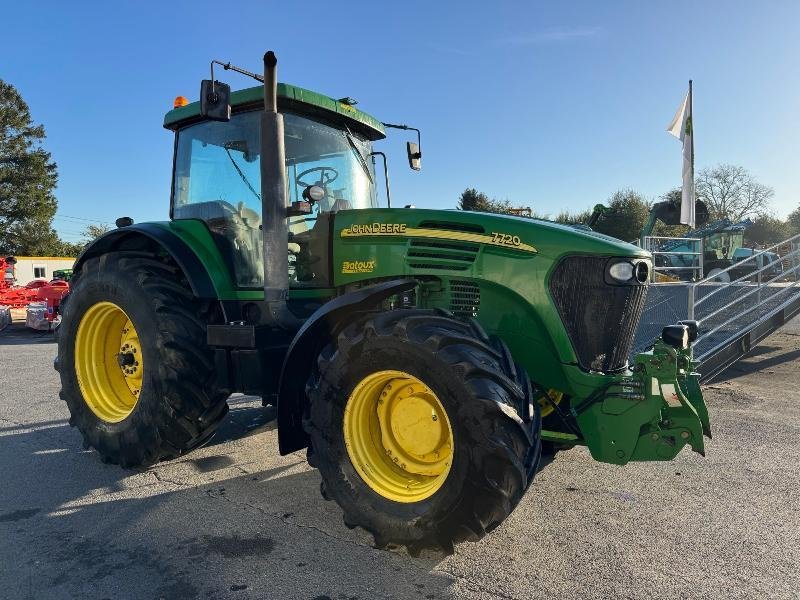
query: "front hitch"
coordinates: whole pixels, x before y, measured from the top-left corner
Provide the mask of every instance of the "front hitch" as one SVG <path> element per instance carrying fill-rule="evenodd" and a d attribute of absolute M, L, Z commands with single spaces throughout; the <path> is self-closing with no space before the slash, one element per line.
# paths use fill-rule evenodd
<path fill-rule="evenodd" d="M 704 456 L 704 436 L 711 437 L 709 418 L 699 385 L 699 375 L 695 370 L 697 364 L 692 358 L 690 341 L 681 342 L 676 336 L 677 328 L 686 326 L 682 324 L 666 330 L 650 352 L 637 355 L 631 372 L 616 377 L 596 395 L 574 408 L 573 412 L 593 458 L 599 461 L 623 465 L 629 461 L 672 460 L 686 444 Z"/>

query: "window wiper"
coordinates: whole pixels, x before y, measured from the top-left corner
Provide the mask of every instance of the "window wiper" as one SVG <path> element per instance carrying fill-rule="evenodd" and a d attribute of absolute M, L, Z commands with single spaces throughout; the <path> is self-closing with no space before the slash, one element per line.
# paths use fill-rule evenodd
<path fill-rule="evenodd" d="M 351 147 L 351 148 L 358 158 L 361 165 L 371 184 L 375 184 L 369 170 L 368 164 L 358 148 L 350 131 L 348 126 L 345 124 L 346 134 L 346 138 Z"/>
<path fill-rule="evenodd" d="M 227 143 L 223 145 L 223 146 L 230 160 L 238 174 L 243 181 L 256 198 L 261 202 L 261 196 L 254 188 L 242 170 L 236 162 L 232 155 Z"/>

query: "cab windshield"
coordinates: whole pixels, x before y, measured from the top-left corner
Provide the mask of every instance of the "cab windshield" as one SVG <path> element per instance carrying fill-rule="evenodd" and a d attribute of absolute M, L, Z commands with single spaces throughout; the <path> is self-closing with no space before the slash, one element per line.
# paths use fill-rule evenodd
<path fill-rule="evenodd" d="M 233 115 L 229 122 L 207 121 L 181 129 L 177 136 L 172 201 L 172 218 L 177 219 L 200 219 L 206 223 L 241 287 L 262 287 L 263 281 L 260 181 L 260 110 Z M 304 189 L 311 185 L 321 186 L 325 192 L 324 198 L 314 204 L 312 215 L 290 218 L 288 248 L 290 275 L 294 287 L 316 287 L 328 284 L 328 239 L 330 217 L 338 210 L 375 207 L 377 202 L 371 143 L 356 133 L 291 113 L 284 113 L 287 182 L 289 201 L 301 201 Z"/>

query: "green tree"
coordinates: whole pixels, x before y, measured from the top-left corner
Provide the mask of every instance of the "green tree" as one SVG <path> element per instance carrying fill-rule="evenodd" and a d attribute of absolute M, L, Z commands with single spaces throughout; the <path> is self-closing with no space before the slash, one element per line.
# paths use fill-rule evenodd
<path fill-rule="evenodd" d="M 764 247 L 771 246 L 790 237 L 790 224 L 786 222 L 768 215 L 758 216 L 753 222 L 753 225 L 745 231 L 745 240 L 751 244 Z"/>
<path fill-rule="evenodd" d="M 474 188 L 466 188 L 461 195 L 457 206 L 459 210 L 490 212 L 489 208 L 491 201 L 486 194 L 479 192 Z"/>
<path fill-rule="evenodd" d="M 796 235 L 800 234 L 800 206 L 789 214 L 787 221 L 788 230 L 790 235 Z"/>
<path fill-rule="evenodd" d="M 38 223 L 31 221 L 19 226 L 16 230 L 22 242 L 14 251 L 1 252 L 5 254 L 11 254 L 37 256 L 49 256 L 76 257 L 86 245 L 82 243 L 72 243 L 62 240 L 52 228 L 42 231 Z M 0 245 L 4 246 L 0 239 Z"/>
<path fill-rule="evenodd" d="M 15 88 L 10 84 L 0 79 L 0 254 L 18 254 L 41 255 L 59 253 L 61 242 L 52 228 L 52 220 L 56 212 L 57 202 L 53 192 L 57 182 L 57 169 L 49 153 L 44 150 L 41 145 L 45 137 L 44 127 L 33 123 L 28 106 Z"/>
<path fill-rule="evenodd" d="M 521 212 L 526 212 L 527 208 L 521 209 L 512 205 L 509 200 L 498 200 L 489 198 L 486 194 L 479 192 L 473 188 L 466 188 L 461 195 L 457 205 L 457 209 L 464 210 L 517 215 Z M 531 217 L 539 218 L 532 210 Z"/>
<path fill-rule="evenodd" d="M 567 225 L 584 224 L 588 221 L 591 216 L 593 211 L 589 209 L 578 211 L 573 213 L 567 209 L 562 209 L 553 219 L 554 222 Z"/>
<path fill-rule="evenodd" d="M 616 192 L 611 196 L 606 204 L 608 208 L 599 218 L 594 230 L 625 241 L 632 241 L 637 240 L 641 231 L 649 216 L 650 204 L 637 192 L 631 189 L 623 189 Z"/>

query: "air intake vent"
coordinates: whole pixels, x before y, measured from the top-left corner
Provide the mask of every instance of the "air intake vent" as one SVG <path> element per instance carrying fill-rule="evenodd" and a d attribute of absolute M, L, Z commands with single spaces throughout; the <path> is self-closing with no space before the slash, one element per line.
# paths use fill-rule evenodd
<path fill-rule="evenodd" d="M 447 241 L 411 240 L 407 254 L 406 259 L 410 267 L 420 269 L 429 269 L 463 271 L 468 269 L 474 262 L 480 247 L 474 244 Z"/>
<path fill-rule="evenodd" d="M 450 285 L 450 310 L 458 317 L 464 319 L 474 318 L 478 316 L 480 304 L 480 287 L 471 281 L 451 280 Z"/>

